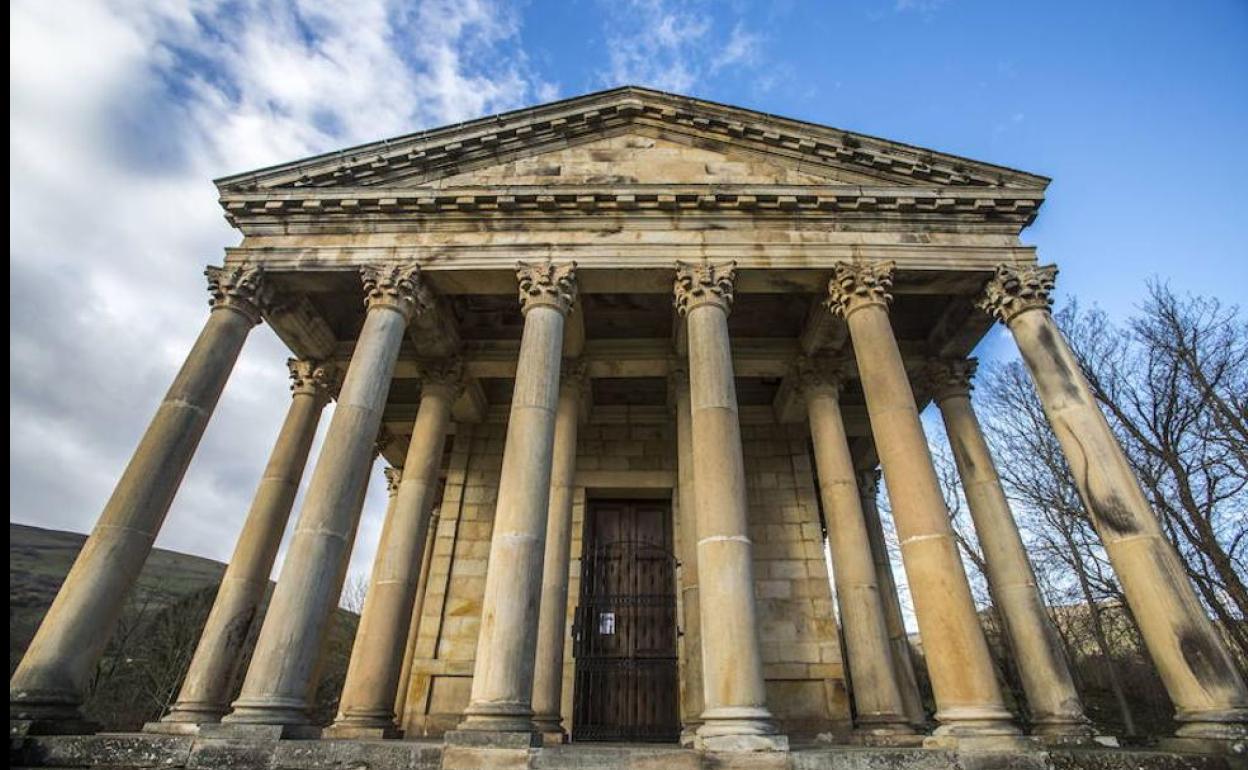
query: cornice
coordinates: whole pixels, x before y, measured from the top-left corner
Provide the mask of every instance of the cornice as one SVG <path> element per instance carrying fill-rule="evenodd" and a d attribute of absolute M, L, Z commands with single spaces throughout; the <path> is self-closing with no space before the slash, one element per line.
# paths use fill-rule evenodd
<path fill-rule="evenodd" d="M 236 226 L 282 220 L 328 220 L 341 217 L 479 214 L 497 213 L 519 215 L 570 212 L 712 212 L 739 211 L 753 214 L 810 212 L 847 213 L 885 212 L 948 215 L 968 214 L 1015 218 L 1022 227 L 1031 223 L 1044 199 L 1042 191 L 1011 188 L 935 188 L 855 186 L 675 185 L 551 186 L 441 188 L 317 188 L 227 193 L 220 198 L 228 220 Z"/>
<path fill-rule="evenodd" d="M 625 87 L 369 144 L 217 180 L 221 193 L 259 189 L 380 186 L 397 176 L 448 176 L 475 162 L 535 147 L 608 131 L 634 123 L 673 128 L 748 148 L 783 152 L 811 165 L 853 169 L 910 184 L 1025 188 L 1043 191 L 1049 180 L 1045 177 L 901 143 L 736 107 L 635 87 Z"/>

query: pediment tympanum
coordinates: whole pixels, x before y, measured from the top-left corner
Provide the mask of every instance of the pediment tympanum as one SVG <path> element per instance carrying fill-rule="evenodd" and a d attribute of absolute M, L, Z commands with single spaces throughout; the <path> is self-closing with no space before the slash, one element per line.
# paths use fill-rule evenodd
<path fill-rule="evenodd" d="M 218 180 L 222 195 L 341 188 L 444 188 L 519 185 L 727 184 L 792 186 L 861 185 L 900 187 L 1043 190 L 1049 181 L 1044 177 L 895 142 L 749 110 L 633 87 L 625 87 L 361 146 Z"/>

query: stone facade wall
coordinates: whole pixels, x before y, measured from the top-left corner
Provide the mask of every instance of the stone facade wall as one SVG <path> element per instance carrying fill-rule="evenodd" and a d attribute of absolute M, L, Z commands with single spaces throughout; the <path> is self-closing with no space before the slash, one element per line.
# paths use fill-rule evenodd
<path fill-rule="evenodd" d="M 805 425 L 776 425 L 769 409 L 746 409 L 742 415 L 761 640 L 770 705 L 784 730 L 797 739 L 848 729 L 849 708 L 830 588 L 823 552 L 823 541 Z M 499 473 L 506 430 L 505 415 L 497 412 L 489 423 L 459 427 L 452 444 L 444 496 L 409 683 L 404 728 L 408 736 L 436 736 L 455 726 L 468 702 Z M 672 500 L 674 524 L 678 519 L 675 422 L 667 408 L 602 406 L 593 408 L 578 432 L 577 487 L 573 514 L 562 712 L 570 733 L 576 659 L 572 655 L 571 620 L 579 600 L 582 542 L 587 503 L 596 498 L 644 498 Z"/>

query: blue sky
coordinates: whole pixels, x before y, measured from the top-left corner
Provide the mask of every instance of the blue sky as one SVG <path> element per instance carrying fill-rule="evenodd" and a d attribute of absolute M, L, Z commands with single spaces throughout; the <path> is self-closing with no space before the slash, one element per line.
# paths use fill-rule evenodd
<path fill-rule="evenodd" d="M 200 269 L 238 239 L 222 220 L 211 178 L 362 142 L 626 83 L 652 86 L 948 151 L 1054 177 L 1047 204 L 1025 238 L 1063 268 L 1059 287 L 1122 318 L 1142 298 L 1147 277 L 1162 276 L 1179 288 L 1242 303 L 1247 293 L 1240 179 L 1248 178 L 1248 157 L 1238 146 L 1248 134 L 1248 3 L 1238 0 L 1019 3 L 960 0 L 880 0 L 758 3 L 646 0 L 504 3 L 493 0 L 230 2 L 171 0 L 57 3 L 17 0 L 10 4 L 10 520 L 85 531 L 91 526 L 161 395 L 203 322 L 206 300 Z M 288 400 L 282 345 L 263 327 L 250 340 L 158 542 L 164 546 L 226 559 Z M 351 571 L 366 574 L 379 530 L 384 492 L 377 472 Z M 987 358 L 1013 355 L 999 331 L 982 348 Z"/>

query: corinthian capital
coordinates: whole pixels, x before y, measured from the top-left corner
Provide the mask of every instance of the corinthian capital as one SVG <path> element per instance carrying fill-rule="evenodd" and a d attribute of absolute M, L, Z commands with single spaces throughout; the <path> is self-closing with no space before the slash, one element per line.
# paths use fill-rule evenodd
<path fill-rule="evenodd" d="M 849 369 L 845 361 L 833 358 L 816 358 L 801 356 L 796 360 L 794 371 L 801 392 L 807 396 L 821 393 L 839 396 L 840 391 L 849 374 Z"/>
<path fill-rule="evenodd" d="M 675 307 L 682 316 L 687 315 L 694 308 L 704 304 L 713 304 L 722 308 L 726 314 L 731 310 L 736 273 L 736 262 L 714 263 L 704 260 L 697 263 L 677 262 L 674 289 Z"/>
<path fill-rule="evenodd" d="M 395 309 L 410 321 L 415 314 L 427 311 L 433 305 L 431 293 L 423 281 L 419 265 L 413 263 L 364 265 L 360 270 L 365 293 L 365 304 L 370 310 L 376 307 L 389 307 Z"/>
<path fill-rule="evenodd" d="M 341 372 L 335 365 L 291 358 L 287 362 L 291 380 L 292 395 L 311 395 L 328 400 L 336 395 L 341 384 Z"/>
<path fill-rule="evenodd" d="M 255 324 L 259 324 L 263 313 L 270 311 L 273 301 L 273 292 L 271 286 L 265 278 L 262 268 L 256 265 L 244 264 L 222 267 L 210 266 L 205 269 L 210 295 L 210 307 L 214 310 L 225 308 L 241 313 Z"/>
<path fill-rule="evenodd" d="M 386 467 L 383 472 L 386 480 L 386 484 L 388 495 L 392 498 L 397 495 L 402 478 L 402 468 Z"/>
<path fill-rule="evenodd" d="M 956 396 L 968 396 L 973 387 L 972 381 L 979 362 L 974 358 L 959 359 L 941 358 L 929 361 L 924 371 L 924 378 L 937 402 Z"/>
<path fill-rule="evenodd" d="M 549 260 L 539 263 L 517 262 L 516 274 L 519 288 L 519 302 L 523 313 L 534 307 L 542 305 L 553 307 L 566 316 L 570 311 L 576 299 L 578 290 L 575 272 L 576 262 L 557 263 Z"/>
<path fill-rule="evenodd" d="M 976 304 L 980 309 L 1007 325 L 1020 314 L 1029 310 L 1048 310 L 1052 303 L 1051 295 L 1055 285 L 1055 279 L 1058 271 L 1056 265 L 1012 265 L 1002 264 L 997 267 L 995 275 L 985 286 L 984 294 Z"/>
<path fill-rule="evenodd" d="M 436 388 L 446 389 L 452 399 L 458 397 L 464 386 L 464 365 L 461 358 L 456 356 L 447 358 L 423 362 L 419 366 L 419 376 L 423 389 Z"/>
<path fill-rule="evenodd" d="M 824 304 L 834 314 L 847 318 L 855 310 L 872 305 L 888 306 L 892 299 L 891 290 L 893 282 L 895 263 L 891 261 L 843 262 L 836 265 L 828 285 L 828 298 Z"/>

